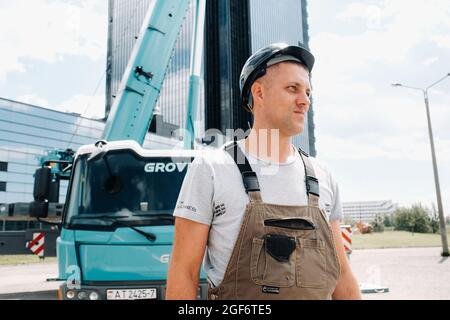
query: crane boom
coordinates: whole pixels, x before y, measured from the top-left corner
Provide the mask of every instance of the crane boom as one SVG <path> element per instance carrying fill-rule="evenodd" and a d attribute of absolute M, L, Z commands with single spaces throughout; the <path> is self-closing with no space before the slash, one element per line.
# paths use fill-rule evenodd
<path fill-rule="evenodd" d="M 145 19 L 121 83 L 117 97 L 109 114 L 102 139 L 109 141 L 133 140 L 142 145 L 152 120 L 154 109 L 158 99 L 175 43 L 189 7 L 189 0 L 166 0 L 152 2 Z"/>

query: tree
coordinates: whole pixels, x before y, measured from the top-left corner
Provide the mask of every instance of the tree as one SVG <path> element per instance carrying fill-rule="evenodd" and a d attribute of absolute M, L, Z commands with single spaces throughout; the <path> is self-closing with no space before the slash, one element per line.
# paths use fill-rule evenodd
<path fill-rule="evenodd" d="M 383 218 L 378 214 L 377 214 L 374 221 L 371 222 L 371 226 L 373 227 L 373 231 L 376 232 L 383 232 L 384 230 L 384 225 Z"/>
<path fill-rule="evenodd" d="M 426 208 L 423 207 L 422 204 L 418 203 L 409 208 L 402 207 L 396 210 L 394 214 L 394 230 L 401 230 L 413 232 L 424 233 L 430 232 L 432 229 L 430 225 L 430 218 Z"/>
<path fill-rule="evenodd" d="M 430 212 L 429 221 L 430 227 L 432 231 L 432 233 L 436 233 L 439 232 L 440 227 L 439 224 L 439 216 L 434 203 L 432 204 L 432 208 Z"/>
<path fill-rule="evenodd" d="M 412 210 L 413 224 L 413 232 L 423 233 L 427 233 L 431 231 L 429 215 L 427 210 L 419 203 L 414 205 L 413 205 L 411 209 Z"/>
<path fill-rule="evenodd" d="M 385 227 L 392 227 L 393 225 L 392 218 L 389 214 L 385 214 L 384 217 L 383 222 Z"/>
<path fill-rule="evenodd" d="M 410 209 L 405 207 L 400 207 L 395 211 L 393 219 L 394 229 L 395 230 L 411 231 L 412 221 L 411 223 L 412 218 L 410 213 Z"/>

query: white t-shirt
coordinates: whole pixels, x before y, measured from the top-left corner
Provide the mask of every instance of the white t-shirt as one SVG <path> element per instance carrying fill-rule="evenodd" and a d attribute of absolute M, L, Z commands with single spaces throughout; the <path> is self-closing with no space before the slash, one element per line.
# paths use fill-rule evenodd
<path fill-rule="evenodd" d="M 246 205 L 250 202 L 245 190 L 240 172 L 232 157 L 222 148 L 216 150 L 205 152 L 201 157 L 197 157 L 190 166 L 182 185 L 174 215 L 211 226 L 203 266 L 208 279 L 213 287 L 219 285 L 222 280 L 236 240 L 240 229 Z M 308 200 L 306 192 L 304 164 L 298 152 L 288 158 L 286 163 L 272 163 L 261 160 L 245 152 L 242 139 L 238 143 L 245 154 L 253 170 L 257 175 L 261 191 L 261 197 L 264 202 L 282 205 L 308 205 Z M 319 181 L 320 194 L 319 205 L 327 214 L 329 221 L 341 220 L 343 215 L 338 186 L 328 168 L 320 160 L 310 157 L 316 176 Z"/>

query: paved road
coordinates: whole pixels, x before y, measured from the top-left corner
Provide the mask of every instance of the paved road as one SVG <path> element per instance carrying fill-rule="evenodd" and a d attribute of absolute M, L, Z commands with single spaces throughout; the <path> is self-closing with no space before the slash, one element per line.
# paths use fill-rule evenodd
<path fill-rule="evenodd" d="M 359 282 L 388 287 L 389 293 L 369 294 L 364 294 L 363 299 L 371 300 L 388 299 L 386 300 L 405 299 L 450 299 L 450 258 L 445 259 L 440 256 L 440 248 L 429 248 L 378 249 L 356 250 L 351 254 L 351 264 Z M 34 299 L 53 299 L 57 297 L 55 291 L 59 284 L 54 282 L 46 282 L 46 278 L 56 278 L 58 265 L 45 263 L 22 266 L 6 266 L 0 267 L 0 299 L 19 299 L 23 300 Z"/>
<path fill-rule="evenodd" d="M 47 282 L 47 278 L 56 278 L 58 274 L 57 265 L 56 263 L 45 263 L 14 266 L 0 266 L 0 299 L 19 299 L 24 300 L 33 299 L 40 300 L 49 298 L 54 296 L 56 299 L 56 290 L 60 283 L 58 282 Z"/>
<path fill-rule="evenodd" d="M 351 264 L 359 282 L 364 283 L 373 283 L 379 285 L 389 287 L 389 293 L 371 294 L 364 294 L 363 298 L 369 300 L 378 300 L 382 299 L 391 300 L 395 300 L 404 299 L 408 300 L 425 299 L 450 299 L 450 258 L 444 258 L 440 256 L 441 249 L 437 247 L 432 248 L 412 248 L 378 249 L 354 250 L 351 256 Z"/>

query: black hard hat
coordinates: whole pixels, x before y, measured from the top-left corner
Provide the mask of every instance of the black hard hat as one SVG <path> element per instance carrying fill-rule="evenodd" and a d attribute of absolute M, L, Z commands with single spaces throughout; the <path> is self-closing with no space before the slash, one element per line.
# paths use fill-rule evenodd
<path fill-rule="evenodd" d="M 267 64 L 269 61 L 277 57 L 288 56 L 292 57 L 292 59 L 281 60 L 282 61 L 291 60 L 298 61 L 302 64 L 311 72 L 313 68 L 315 60 L 314 56 L 307 50 L 299 46 L 289 45 L 285 43 L 275 43 L 262 48 L 252 55 L 246 62 L 242 70 L 240 77 L 241 105 L 248 110 L 251 111 L 251 107 L 249 105 L 249 99 L 253 82 L 266 74 Z"/>

